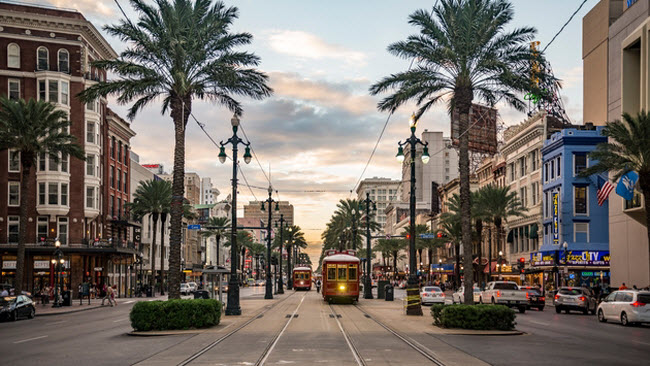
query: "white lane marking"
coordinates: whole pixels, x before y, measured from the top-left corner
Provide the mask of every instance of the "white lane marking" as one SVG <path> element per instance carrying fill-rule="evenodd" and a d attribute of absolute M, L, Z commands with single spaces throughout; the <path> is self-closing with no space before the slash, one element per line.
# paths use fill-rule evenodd
<path fill-rule="evenodd" d="M 115 320 L 113 321 L 114 323 L 126 320 L 128 320 L 128 318 L 123 318 L 121 319 Z"/>
<path fill-rule="evenodd" d="M 66 322 L 68 322 L 64 320 L 55 322 L 49 323 L 46 324 L 50 325 L 60 324 Z"/>
<path fill-rule="evenodd" d="M 132 300 L 124 302 L 126 304 L 132 303 L 137 301 L 135 300 Z"/>
<path fill-rule="evenodd" d="M 272 352 L 274 348 L 292 320 L 293 320 L 300 307 L 304 301 L 306 294 L 304 294 L 299 304 L 281 331 L 278 336 L 273 343 L 264 357 L 259 364 L 260 365 L 264 365 L 267 359 Z"/>
<path fill-rule="evenodd" d="M 548 325 L 550 324 L 546 322 L 540 322 L 532 320 L 529 320 L 529 322 L 545 326 Z"/>
<path fill-rule="evenodd" d="M 632 341 L 639 344 L 647 345 L 650 346 L 650 343 L 643 342 L 635 340 Z"/>
<path fill-rule="evenodd" d="M 45 338 L 49 336 L 47 335 L 42 335 L 44 336 L 40 336 L 32 338 L 22 340 L 14 342 L 12 343 L 17 344 L 22 343 L 30 341 Z"/>

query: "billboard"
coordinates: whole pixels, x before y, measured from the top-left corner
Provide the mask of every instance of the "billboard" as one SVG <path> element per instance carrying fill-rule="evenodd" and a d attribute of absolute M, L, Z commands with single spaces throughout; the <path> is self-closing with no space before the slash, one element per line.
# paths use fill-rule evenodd
<path fill-rule="evenodd" d="M 497 150 L 497 109 L 477 104 L 472 104 L 470 111 L 469 124 L 469 150 L 480 153 L 496 154 Z M 451 134 L 453 145 L 458 146 L 461 132 L 459 130 L 459 113 L 454 109 L 451 121 Z"/>
<path fill-rule="evenodd" d="M 552 225 L 553 245 L 559 245 L 560 238 L 559 237 L 559 192 L 552 192 L 552 210 L 553 208 L 552 216 L 553 218 Z"/>

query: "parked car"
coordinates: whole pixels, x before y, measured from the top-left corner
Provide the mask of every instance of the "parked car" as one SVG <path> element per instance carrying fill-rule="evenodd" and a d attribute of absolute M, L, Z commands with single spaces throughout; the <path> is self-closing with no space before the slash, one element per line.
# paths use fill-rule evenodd
<path fill-rule="evenodd" d="M 445 300 L 445 295 L 441 288 L 436 286 L 426 286 L 421 289 L 420 294 L 421 301 L 422 305 L 430 305 L 435 303 L 439 303 L 444 304 Z"/>
<path fill-rule="evenodd" d="M 529 286 L 520 286 L 521 290 L 526 292 L 526 295 L 528 299 L 528 304 L 527 309 L 536 308 L 540 311 L 543 311 L 546 303 L 546 299 L 537 287 Z"/>
<path fill-rule="evenodd" d="M 21 295 L 15 296 L 0 297 L 0 320 L 10 320 L 14 321 L 21 317 L 26 317 L 30 319 L 34 318 L 35 314 L 35 307 L 31 298 L 25 295 Z"/>
<path fill-rule="evenodd" d="M 609 320 L 621 322 L 625 326 L 635 323 L 650 323 L 650 292 L 644 291 L 625 290 L 623 291 L 616 291 L 605 297 L 599 305 L 597 310 L 598 320 L 603 323 Z"/>
<path fill-rule="evenodd" d="M 190 286 L 186 283 L 181 283 L 181 285 L 180 290 L 181 294 L 186 295 L 190 294 L 191 290 Z"/>
<path fill-rule="evenodd" d="M 554 298 L 554 303 L 557 314 L 564 310 L 567 314 L 572 310 L 580 311 L 585 315 L 589 313 L 596 314 L 597 300 L 592 291 L 592 290 L 586 287 L 561 287 L 556 294 Z"/>
<path fill-rule="evenodd" d="M 266 281 L 263 279 L 258 279 L 257 281 L 256 279 L 255 286 L 264 286 L 266 285 Z"/>
<path fill-rule="evenodd" d="M 461 286 L 458 290 L 452 294 L 452 303 L 456 304 L 456 303 L 460 304 L 464 303 L 464 286 Z M 481 292 L 481 290 L 478 286 L 474 286 L 473 289 L 473 299 L 475 303 L 479 303 L 480 296 Z"/>
<path fill-rule="evenodd" d="M 494 281 L 489 282 L 485 290 L 481 292 L 479 300 L 480 303 L 487 303 L 505 305 L 509 307 L 517 307 L 520 313 L 525 313 L 528 304 L 528 300 L 526 297 L 526 292 L 520 290 L 517 284 L 511 281 Z"/>

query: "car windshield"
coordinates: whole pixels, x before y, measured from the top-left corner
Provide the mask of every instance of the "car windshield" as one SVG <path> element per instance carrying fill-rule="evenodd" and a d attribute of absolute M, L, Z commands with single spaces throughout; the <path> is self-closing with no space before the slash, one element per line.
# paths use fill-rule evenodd
<path fill-rule="evenodd" d="M 0 297 L 0 305 L 4 305 L 15 302 L 16 298 L 17 297 Z"/>
<path fill-rule="evenodd" d="M 641 303 L 648 304 L 650 304 L 650 294 L 637 294 L 637 301 Z"/>
<path fill-rule="evenodd" d="M 423 290 L 425 292 L 441 292 L 442 290 L 438 287 L 424 287 Z"/>
<path fill-rule="evenodd" d="M 481 289 L 478 287 L 474 287 L 473 290 L 473 292 L 481 292 Z"/>
<path fill-rule="evenodd" d="M 494 289 L 503 290 L 518 290 L 518 286 L 514 283 L 495 283 L 494 288 Z"/>
<path fill-rule="evenodd" d="M 582 291 L 579 289 L 560 289 L 559 294 L 564 295 L 582 295 Z"/>

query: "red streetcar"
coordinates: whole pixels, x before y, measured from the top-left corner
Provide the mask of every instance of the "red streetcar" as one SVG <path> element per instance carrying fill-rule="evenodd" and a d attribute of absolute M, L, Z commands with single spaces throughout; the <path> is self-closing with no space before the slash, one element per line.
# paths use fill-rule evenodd
<path fill-rule="evenodd" d="M 358 301 L 359 297 L 359 270 L 360 260 L 356 256 L 356 252 L 352 250 L 337 251 L 335 250 L 329 250 L 322 262 L 322 292 L 324 300 L 330 302 L 337 300 Z"/>
<path fill-rule="evenodd" d="M 297 267 L 293 269 L 293 282 L 294 290 L 302 290 L 311 291 L 311 272 L 312 274 L 311 268 L 307 267 Z"/>

